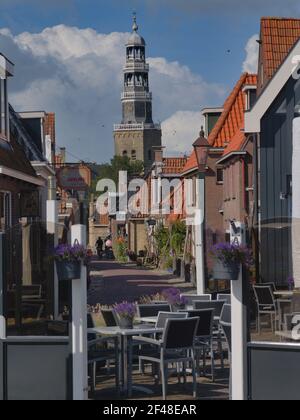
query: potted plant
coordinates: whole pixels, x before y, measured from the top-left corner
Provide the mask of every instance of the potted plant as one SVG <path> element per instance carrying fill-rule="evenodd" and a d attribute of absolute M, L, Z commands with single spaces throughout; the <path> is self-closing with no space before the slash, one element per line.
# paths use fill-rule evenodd
<path fill-rule="evenodd" d="M 120 328 L 125 329 L 132 329 L 133 327 L 133 322 L 136 315 L 137 309 L 135 304 L 134 303 L 130 303 L 125 301 L 121 303 L 114 306 L 114 309 L 116 314 L 118 318 Z"/>
<path fill-rule="evenodd" d="M 213 276 L 215 280 L 228 280 L 234 281 L 238 280 L 239 275 L 241 267 L 242 266 L 249 268 L 253 265 L 253 259 L 251 250 L 245 246 L 232 244 L 228 243 L 220 243 L 212 247 L 211 253 L 215 261 L 213 269 Z"/>
<path fill-rule="evenodd" d="M 173 311 L 176 311 L 180 309 L 185 309 L 185 307 L 187 303 L 187 299 L 179 294 L 181 293 L 179 289 L 175 288 L 168 288 L 170 289 L 165 289 L 162 293 L 163 297 L 165 298 L 172 307 Z"/>
<path fill-rule="evenodd" d="M 59 281 L 78 279 L 81 277 L 81 268 L 82 264 L 87 258 L 87 253 L 85 248 L 79 244 L 72 246 L 65 244 L 60 244 L 55 248 L 54 253 L 54 258 L 56 265 L 57 273 Z"/>

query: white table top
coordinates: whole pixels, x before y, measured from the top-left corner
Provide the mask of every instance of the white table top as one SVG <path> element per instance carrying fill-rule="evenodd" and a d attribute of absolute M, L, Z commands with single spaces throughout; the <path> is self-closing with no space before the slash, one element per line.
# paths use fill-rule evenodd
<path fill-rule="evenodd" d="M 163 330 L 162 329 L 158 329 L 154 327 L 151 325 L 141 324 L 143 325 L 135 325 L 133 329 L 122 329 L 119 327 L 97 327 L 88 329 L 88 333 L 104 335 L 114 335 L 131 336 L 143 334 L 154 334 L 158 332 L 162 332 Z"/>
<path fill-rule="evenodd" d="M 275 291 L 274 294 L 276 296 L 286 296 L 291 297 L 295 294 L 294 293 L 293 291 Z"/>

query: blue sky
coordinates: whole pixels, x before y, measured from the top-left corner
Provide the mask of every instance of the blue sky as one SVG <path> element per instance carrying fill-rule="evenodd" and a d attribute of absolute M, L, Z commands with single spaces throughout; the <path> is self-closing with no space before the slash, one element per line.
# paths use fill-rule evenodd
<path fill-rule="evenodd" d="M 132 10 L 136 10 L 141 32 L 148 44 L 148 54 L 154 61 L 149 63 L 153 69 L 152 86 L 154 97 L 161 86 L 168 83 L 177 89 L 177 97 L 173 91 L 172 102 L 169 97 L 171 91 L 159 92 L 154 107 L 156 120 L 166 121 L 165 142 L 175 151 L 188 152 L 196 129 L 195 114 L 204 106 L 222 105 L 227 94 L 241 74 L 246 56 L 245 48 L 249 39 L 259 32 L 259 20 L 261 16 L 271 15 L 300 17 L 299 1 L 289 0 L 242 1 L 232 0 L 19 0 L 0 0 L 0 28 L 8 28 L 9 32 L 1 30 L 0 49 L 16 63 L 16 80 L 12 81 L 11 101 L 16 108 L 37 108 L 57 112 L 59 145 L 66 144 L 70 151 L 82 157 L 82 150 L 99 161 L 109 159 L 113 153 L 111 125 L 120 121 L 120 105 L 119 96 L 123 57 L 123 47 L 126 33 L 130 31 Z M 85 112 L 76 101 L 76 94 L 68 95 L 72 86 L 77 89 L 89 112 Z M 172 124 L 178 127 L 178 139 L 170 138 Z M 199 99 L 189 92 L 189 86 L 199 88 Z M 184 115 L 190 128 L 182 132 L 179 126 L 184 120 Z M 74 68 L 78 69 L 79 63 L 83 71 L 74 77 Z M 86 72 L 88 88 L 84 90 L 84 68 Z M 96 72 L 97 65 L 104 76 L 104 81 Z M 60 86 L 67 87 L 64 99 Z M 82 115 L 82 122 L 76 116 L 73 122 L 74 113 Z M 46 88 L 47 84 L 52 86 L 50 93 Z M 177 146 L 182 143 L 186 143 L 181 149 Z M 79 30 L 95 30 L 88 33 Z M 108 66 L 111 78 L 106 73 Z M 104 144 L 106 149 L 99 153 Z M 175 76 L 177 69 L 180 77 Z M 49 32 L 42 32 L 49 27 Z M 59 42 L 64 47 L 59 49 Z"/>

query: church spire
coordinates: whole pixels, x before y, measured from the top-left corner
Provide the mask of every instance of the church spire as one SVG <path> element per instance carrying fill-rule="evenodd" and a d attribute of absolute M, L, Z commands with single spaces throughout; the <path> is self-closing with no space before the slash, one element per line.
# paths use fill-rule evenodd
<path fill-rule="evenodd" d="M 133 24 L 132 28 L 133 32 L 137 32 L 139 28 L 137 24 L 137 16 L 136 12 L 133 12 Z"/>

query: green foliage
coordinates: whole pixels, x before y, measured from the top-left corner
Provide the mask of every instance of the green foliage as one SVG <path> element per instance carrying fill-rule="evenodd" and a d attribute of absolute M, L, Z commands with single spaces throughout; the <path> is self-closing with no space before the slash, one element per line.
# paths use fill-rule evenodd
<path fill-rule="evenodd" d="M 168 254 L 170 250 L 170 234 L 168 229 L 161 223 L 157 227 L 154 237 L 155 237 L 156 246 L 158 253 L 159 256 L 162 256 Z"/>
<path fill-rule="evenodd" d="M 184 222 L 180 221 L 176 221 L 171 227 L 170 242 L 171 249 L 177 257 L 182 254 L 184 250 L 184 246 L 186 235 L 186 226 Z"/>
<path fill-rule="evenodd" d="M 186 227 L 185 223 L 181 221 L 178 221 L 171 225 L 169 229 L 165 227 L 162 223 L 158 225 L 155 234 L 155 238 L 157 253 L 160 262 L 160 266 L 166 269 L 172 268 L 173 266 L 174 259 L 183 254 L 186 235 Z"/>
<path fill-rule="evenodd" d="M 115 251 L 114 249 L 115 256 L 118 262 L 124 263 L 127 262 L 128 259 L 127 254 L 127 246 L 126 242 L 124 238 L 119 238 L 115 246 Z"/>
<path fill-rule="evenodd" d="M 139 176 L 143 173 L 144 169 L 143 162 L 139 161 L 134 161 L 130 160 L 128 156 L 120 157 L 122 156 L 115 156 L 110 163 L 102 164 L 104 165 L 99 165 L 98 170 L 98 175 L 92 183 L 90 190 L 90 194 L 98 195 L 103 192 L 96 191 L 97 185 L 99 180 L 104 179 L 109 179 L 114 181 L 117 187 L 119 179 L 119 171 L 127 171 L 128 175 L 128 180 L 133 177 Z"/>

